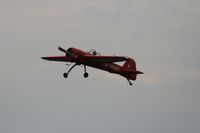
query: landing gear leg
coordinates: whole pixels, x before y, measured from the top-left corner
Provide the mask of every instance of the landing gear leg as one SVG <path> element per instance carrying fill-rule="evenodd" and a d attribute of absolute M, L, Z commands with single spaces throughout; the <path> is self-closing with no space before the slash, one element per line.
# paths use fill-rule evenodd
<path fill-rule="evenodd" d="M 130 86 L 132 86 L 132 85 L 131 81 L 127 78 L 127 80 Z"/>
<path fill-rule="evenodd" d="M 66 78 L 67 78 L 69 73 L 77 64 L 74 64 L 68 71 L 68 72 L 63 74 L 63 77 Z"/>
<path fill-rule="evenodd" d="M 84 64 L 84 78 L 86 78 L 90 75 L 86 72 L 86 66 Z"/>

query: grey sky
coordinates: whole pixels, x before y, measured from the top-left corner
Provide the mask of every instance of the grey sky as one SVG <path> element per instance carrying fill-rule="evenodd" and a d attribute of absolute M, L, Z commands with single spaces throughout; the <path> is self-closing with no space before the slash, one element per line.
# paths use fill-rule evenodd
<path fill-rule="evenodd" d="M 187 132 L 199 133 L 200 115 L 199 97 L 200 65 L 199 59 L 200 39 L 200 1 L 196 0 L 120 0 L 31 0 L 20 0 L 16 1 L 8 0 L 0 0 L 0 59 L 1 63 L 0 76 L 0 132 L 5 133 L 62 133 L 66 132 L 77 133 L 119 133 L 123 132 L 128 133 L 189 133 Z M 41 56 L 54 55 L 63 55 L 57 49 L 58 45 L 67 48 L 72 46 L 87 50 L 94 48 L 103 54 L 110 55 L 124 55 L 132 57 L 136 60 L 139 70 L 144 71 L 144 75 L 138 76 L 138 79 L 131 88 L 125 79 L 119 76 L 111 74 L 90 68 L 87 69 L 90 75 L 88 79 L 83 79 L 83 67 L 76 67 L 70 74 L 67 80 L 63 79 L 62 73 L 70 69 L 63 63 L 46 62 L 40 59 Z"/>

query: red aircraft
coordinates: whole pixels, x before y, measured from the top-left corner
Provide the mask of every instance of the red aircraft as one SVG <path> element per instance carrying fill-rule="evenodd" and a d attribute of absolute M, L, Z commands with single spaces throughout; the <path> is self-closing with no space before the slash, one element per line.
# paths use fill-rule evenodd
<path fill-rule="evenodd" d="M 86 71 L 86 66 L 88 66 L 92 67 L 113 73 L 118 74 L 124 77 L 128 80 L 128 81 L 131 86 L 132 84 L 130 80 L 136 80 L 137 74 L 143 74 L 143 72 L 139 71 L 137 71 L 136 66 L 136 64 L 134 60 L 130 58 L 121 56 L 101 56 L 100 53 L 96 52 L 95 50 L 91 50 L 88 52 L 86 52 L 76 48 L 70 48 L 67 50 L 64 49 L 60 47 L 57 49 L 65 53 L 65 56 L 57 56 L 45 57 L 41 57 L 41 58 L 49 61 L 53 61 L 66 62 L 75 63 L 68 71 L 68 72 L 63 74 L 64 78 L 67 78 L 69 73 L 75 66 L 80 65 L 82 64 L 84 67 L 84 77 L 86 78 L 88 77 L 88 73 Z M 121 62 L 124 61 L 126 62 L 121 66 L 113 62 Z"/>

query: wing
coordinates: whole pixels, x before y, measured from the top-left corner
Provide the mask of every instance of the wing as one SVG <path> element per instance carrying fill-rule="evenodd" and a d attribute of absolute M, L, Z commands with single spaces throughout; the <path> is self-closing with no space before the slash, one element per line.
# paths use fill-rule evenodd
<path fill-rule="evenodd" d="M 65 56 L 52 56 L 50 57 L 41 57 L 42 59 L 50 61 L 55 61 L 64 62 L 68 62 L 70 60 Z"/>
<path fill-rule="evenodd" d="M 128 59 L 126 57 L 120 56 L 97 56 L 89 55 L 85 55 L 84 58 L 85 61 L 90 62 L 104 63 L 117 62 L 125 61 Z"/>

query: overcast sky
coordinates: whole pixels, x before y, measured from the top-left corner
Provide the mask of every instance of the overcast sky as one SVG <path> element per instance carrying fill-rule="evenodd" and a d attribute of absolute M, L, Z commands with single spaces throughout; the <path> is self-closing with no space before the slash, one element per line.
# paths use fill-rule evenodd
<path fill-rule="evenodd" d="M 200 0 L 194 0 L 78 0 L 0 0 L 0 94 L 0 133 L 7 133 L 112 133 L 199 133 L 200 131 L 200 88 L 200 51 Z M 88 79 L 83 79 L 84 68 L 79 66 L 74 69 L 70 74 L 68 79 L 64 79 L 61 75 L 70 68 L 65 63 L 49 62 L 40 59 L 41 56 L 62 55 L 64 54 L 56 49 L 59 45 L 66 49 L 73 46 L 86 51 L 93 48 L 105 55 L 118 55 L 129 56 L 135 59 L 137 63 L 137 68 L 145 73 L 144 75 L 139 75 L 137 81 L 130 87 L 125 79 L 119 76 L 91 68 L 87 68 L 89 75 Z"/>

